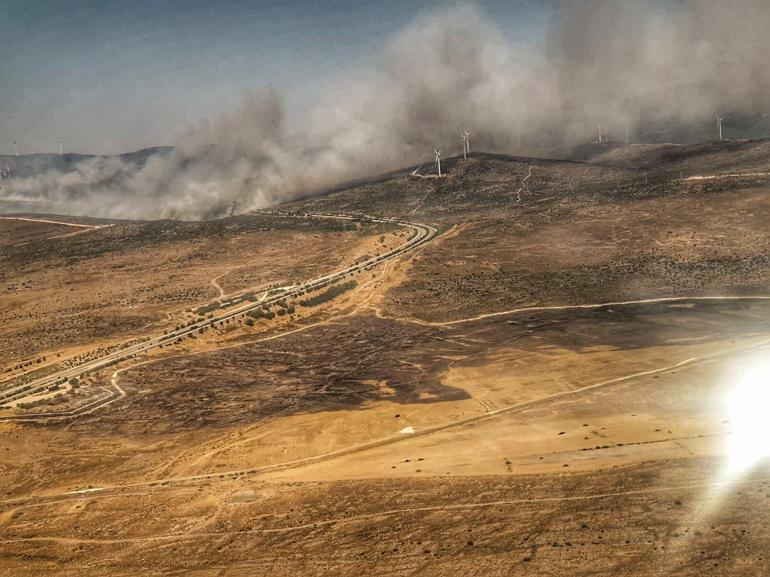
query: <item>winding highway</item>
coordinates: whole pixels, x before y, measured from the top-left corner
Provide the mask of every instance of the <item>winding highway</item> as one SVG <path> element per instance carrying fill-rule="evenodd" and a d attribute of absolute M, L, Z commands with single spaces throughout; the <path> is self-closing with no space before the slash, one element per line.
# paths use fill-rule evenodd
<path fill-rule="evenodd" d="M 314 213 L 295 214 L 278 212 L 265 213 L 287 217 L 324 219 L 397 225 L 410 231 L 411 235 L 405 243 L 382 254 L 372 257 L 336 271 L 290 287 L 285 287 L 272 290 L 263 298 L 200 320 L 162 335 L 154 336 L 140 343 L 129 345 L 124 345 L 117 350 L 88 361 L 29 382 L 10 386 L 0 391 L 0 407 L 44 392 L 47 388 L 73 378 L 80 378 L 88 373 L 106 368 L 156 348 L 170 344 L 199 330 L 227 320 L 240 317 L 255 309 L 271 305 L 288 298 L 296 297 L 305 292 L 311 292 L 330 285 L 346 276 L 358 273 L 400 256 L 417 248 L 434 238 L 438 232 L 436 228 L 429 225 L 387 218 Z M 27 420 L 37 418 L 32 415 L 18 415 L 16 416 L 0 417 L 0 421 L 7 420 Z M 41 414 L 38 418 L 46 418 L 59 415 Z"/>

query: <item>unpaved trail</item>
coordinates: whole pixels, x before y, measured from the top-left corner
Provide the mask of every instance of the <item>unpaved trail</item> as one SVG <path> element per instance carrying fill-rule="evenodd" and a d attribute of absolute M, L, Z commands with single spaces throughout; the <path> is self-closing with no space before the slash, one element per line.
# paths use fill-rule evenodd
<path fill-rule="evenodd" d="M 226 293 L 218 282 L 218 280 L 230 272 L 231 271 L 227 271 L 211 279 L 210 283 L 215 289 L 218 293 L 218 297 L 221 298 L 226 297 Z"/>
<path fill-rule="evenodd" d="M 418 321 L 422 324 L 433 326 L 450 326 L 473 322 L 484 319 L 521 313 L 551 311 L 586 310 L 613 307 L 652 304 L 690 302 L 737 301 L 770 301 L 770 296 L 759 295 L 757 296 L 699 296 L 665 297 L 624 301 L 567 305 L 553 305 L 531 306 L 483 314 L 472 317 L 449 321 L 440 322 Z"/>
<path fill-rule="evenodd" d="M 39 219 L 24 217 L 15 217 L 1 216 L 0 220 L 15 220 L 19 221 L 43 223 L 73 227 L 79 229 L 75 231 L 57 234 L 37 240 L 49 240 L 74 236 L 93 231 L 99 230 L 113 226 L 113 224 L 93 225 L 43 219 Z M 29 242 L 24 242 L 13 245 L 17 247 L 29 244 Z"/>
<path fill-rule="evenodd" d="M 14 217 L 2 216 L 0 220 L 16 220 L 30 222 L 35 222 L 68 226 L 73 227 L 92 229 L 97 229 L 112 226 L 112 224 L 98 225 L 92 225 L 77 223 L 58 221 L 43 219 L 37 219 L 25 217 Z"/>
<path fill-rule="evenodd" d="M 749 173 L 719 174 L 717 175 L 695 175 L 680 179 L 678 181 L 684 182 L 710 180 L 716 180 L 730 178 L 753 177 L 770 177 L 770 172 L 751 172 Z"/>
<path fill-rule="evenodd" d="M 657 494 L 717 488 L 729 486 L 750 486 L 770 482 L 770 476 L 729 482 L 713 482 L 695 483 L 576 495 L 510 499 L 465 503 L 455 503 L 417 507 L 406 507 L 356 515 L 334 517 L 291 526 L 254 529 L 241 529 L 226 531 L 193 532 L 175 533 L 142 537 L 106 538 L 84 538 L 48 536 L 23 537 L 0 540 L 0 544 L 13 544 L 29 542 L 50 542 L 69 545 L 88 544 L 103 545 L 191 539 L 207 539 L 232 535 L 288 533 L 332 525 L 337 526 L 399 515 L 436 512 L 479 509 L 494 507 L 539 505 L 553 503 L 575 502 L 638 496 L 644 497 Z"/>
<path fill-rule="evenodd" d="M 375 307 L 370 307 L 378 318 L 403 322 L 425 326 L 446 327 L 470 323 L 485 319 L 524 313 L 554 311 L 587 310 L 615 307 L 652 304 L 700 302 L 711 302 L 770 301 L 770 296 L 761 295 L 749 296 L 697 296 L 665 297 L 623 301 L 616 301 L 568 305 L 534 305 L 505 310 L 449 321 L 430 321 L 412 317 L 392 316 Z"/>
<path fill-rule="evenodd" d="M 518 204 L 522 201 L 521 194 L 527 187 L 528 182 L 531 178 L 533 174 L 534 164 L 530 164 L 528 168 L 528 172 L 526 176 L 522 179 L 520 188 L 516 192 L 517 201 L 515 202 Z"/>
<path fill-rule="evenodd" d="M 99 492 L 112 496 L 121 491 L 161 485 L 209 482 L 239 476 L 250 476 L 292 469 L 362 452 L 464 426 L 472 425 L 501 416 L 520 412 L 552 402 L 580 396 L 588 392 L 627 382 L 634 379 L 673 371 L 683 367 L 713 361 L 727 356 L 770 347 L 770 339 L 760 343 L 728 350 L 698 358 L 689 358 L 667 366 L 631 374 L 586 386 L 581 388 L 554 394 L 494 410 L 478 415 L 419 430 L 409 435 L 395 435 L 359 445 L 355 445 L 311 456 L 279 463 L 249 468 L 147 480 L 115 485 L 105 486 Z M 52 499 L 66 498 L 68 494 L 54 494 L 43 496 L 24 497 L 0 501 L 0 505 L 13 505 L 33 506 L 38 500 L 40 505 L 50 503 Z"/>

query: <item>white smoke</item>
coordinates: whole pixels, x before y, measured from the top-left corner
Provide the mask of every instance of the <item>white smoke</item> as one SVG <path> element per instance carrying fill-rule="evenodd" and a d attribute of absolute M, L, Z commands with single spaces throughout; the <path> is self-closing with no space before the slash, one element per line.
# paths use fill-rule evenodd
<path fill-rule="evenodd" d="M 378 63 L 370 70 L 349 72 L 319 101 L 301 135 L 286 135 L 280 94 L 268 89 L 251 92 L 236 107 L 180 136 L 173 153 L 152 158 L 139 169 L 116 158 L 98 158 L 80 163 L 72 173 L 50 172 L 28 178 L 18 178 L 0 191 L 0 198 L 24 198 L 51 212 L 142 218 L 210 218 L 267 206 L 350 179 L 418 162 L 439 145 L 449 154 L 460 149 L 460 130 L 469 128 L 475 149 L 521 152 L 588 141 L 595 135 L 597 123 L 618 136 L 627 125 L 632 132 L 661 124 L 709 124 L 717 113 L 761 115 L 770 81 L 770 70 L 766 66 L 770 48 L 765 31 L 770 28 L 770 5 L 761 0 L 735 0 L 728 6 L 720 0 L 684 0 L 664 6 L 642 0 L 563 0 L 556 8 L 545 51 L 510 39 L 482 10 L 471 4 L 456 5 L 419 16 L 385 45 Z"/>

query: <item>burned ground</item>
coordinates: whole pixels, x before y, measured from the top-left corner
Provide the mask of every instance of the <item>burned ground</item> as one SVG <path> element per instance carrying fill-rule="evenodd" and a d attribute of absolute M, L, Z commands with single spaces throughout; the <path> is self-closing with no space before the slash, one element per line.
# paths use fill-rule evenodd
<path fill-rule="evenodd" d="M 394 288 L 388 296 L 386 308 L 390 313 L 432 320 L 443 320 L 536 304 L 573 304 L 630 300 L 670 296 L 766 293 L 770 285 L 770 241 L 767 235 L 770 197 L 764 189 L 689 198 L 678 197 L 630 202 L 620 206 L 565 202 L 529 217 L 529 213 L 474 222 L 424 250 L 412 265 L 409 284 Z"/>
<path fill-rule="evenodd" d="M 762 173 L 770 163 L 767 143 L 714 143 L 690 147 L 594 147 L 575 162 L 474 154 L 470 161 L 446 160 L 447 179 L 419 178 L 409 170 L 288 205 L 285 210 L 390 216 L 436 225 L 442 234 L 415 252 L 363 274 L 357 287 L 306 318 L 284 317 L 284 324 L 229 325 L 92 376 L 83 388 L 120 386 L 125 396 L 80 417 L 0 425 L 0 573 L 19 575 L 175 574 L 228 577 L 259 574 L 388 575 L 762 575 L 770 573 L 767 520 L 770 488 L 766 458 L 739 476 L 725 476 L 734 423 L 726 400 L 748 365 L 766 358 L 770 342 L 768 183 Z M 120 223 L 57 243 L 38 241 L 0 253 L 14 267 L 3 282 L 18 285 L 3 302 L 35 329 L 25 337 L 47 355 L 55 331 L 72 343 L 103 315 L 103 335 L 88 336 L 100 344 L 146 313 L 156 317 L 217 293 L 259 283 L 292 282 L 382 249 L 382 227 L 340 230 L 265 215 L 207 223 Z M 34 310 L 67 277 L 88 307 Z M 123 315 L 100 308 L 105 297 L 124 300 Z M 687 181 L 690 176 L 749 171 L 759 174 Z M 674 301 L 594 305 L 675 296 Z M 129 310 L 125 278 L 137 279 Z M 4 334 L 25 335 L 16 317 Z M 50 262 L 62 277 L 44 275 Z"/>
<path fill-rule="evenodd" d="M 307 412 L 357 409 L 379 399 L 408 404 L 468 399 L 467 393 L 441 384 L 439 377 L 454 357 L 463 352 L 463 346 L 435 338 L 435 329 L 381 319 L 371 316 L 357 316 L 288 335 L 281 339 L 153 362 L 128 371 L 121 380 L 121 385 L 133 399 L 125 407 L 118 405 L 99 414 L 96 421 L 100 430 L 161 433 L 187 429 L 249 424 L 276 416 Z"/>
<path fill-rule="evenodd" d="M 668 144 L 636 144 L 628 146 L 613 143 L 587 145 L 573 154 L 572 158 L 598 165 L 629 169 L 639 169 L 656 172 L 686 170 L 690 177 L 695 171 L 709 174 L 745 172 L 766 168 L 770 150 L 770 140 L 723 140 L 688 145 Z"/>
<path fill-rule="evenodd" d="M 120 431 L 130 435 L 165 434 L 189 430 L 255 424 L 267 419 L 305 413 L 361 410 L 380 400 L 403 406 L 469 400 L 472 393 L 447 383 L 447 372 L 486 366 L 496 354 L 509 355 L 513 365 L 538 361 L 548 368 L 550 354 L 579 354 L 596 350 L 628 352 L 698 339 L 711 342 L 765 332 L 770 315 L 769 303 L 761 300 L 728 302 L 688 301 L 600 308 L 591 310 L 526 311 L 451 326 L 426 326 L 368 315 L 357 315 L 300 331 L 275 340 L 153 361 L 125 372 L 120 381 L 129 398 L 72 424 L 62 423 L 85 433 L 111 434 Z M 543 390 L 532 381 L 533 392 L 524 385 L 511 402 L 526 401 Z M 568 379 L 560 383 L 557 368 L 552 369 L 555 391 L 571 388 Z M 522 366 L 520 378 L 527 380 L 539 378 Z"/>

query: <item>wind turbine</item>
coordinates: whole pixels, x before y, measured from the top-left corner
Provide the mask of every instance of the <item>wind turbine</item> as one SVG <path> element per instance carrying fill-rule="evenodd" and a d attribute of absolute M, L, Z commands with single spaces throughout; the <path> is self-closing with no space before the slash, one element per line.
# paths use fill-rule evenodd
<path fill-rule="evenodd" d="M 722 116 L 724 117 L 717 116 L 716 119 L 719 136 L 719 141 L 723 140 L 723 120 L 727 118 L 728 117 Z"/>
<path fill-rule="evenodd" d="M 438 150 L 434 149 L 438 175 L 440 177 L 442 176 L 441 171 L 440 156 L 441 158 L 441 150 Z"/>
<path fill-rule="evenodd" d="M 470 133 L 464 129 L 462 134 L 463 146 L 463 156 L 466 160 L 470 153 L 470 149 L 469 140 Z"/>

